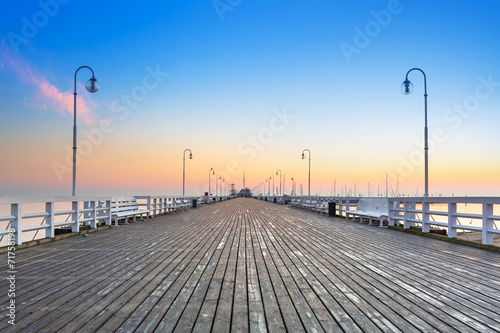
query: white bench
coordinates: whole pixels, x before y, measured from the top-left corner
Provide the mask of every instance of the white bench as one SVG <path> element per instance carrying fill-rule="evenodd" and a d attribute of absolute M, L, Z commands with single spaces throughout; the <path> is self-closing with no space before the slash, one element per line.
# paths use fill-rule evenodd
<path fill-rule="evenodd" d="M 380 220 L 380 227 L 383 227 L 383 222 L 387 220 L 388 222 L 388 216 L 389 212 L 388 205 L 388 198 L 360 198 L 358 202 L 357 207 L 355 211 L 346 211 L 346 218 L 352 217 L 352 221 L 357 217 L 359 218 L 359 222 L 363 223 L 365 218 L 369 220 L 369 225 L 373 225 L 373 220 Z"/>
<path fill-rule="evenodd" d="M 192 205 L 192 199 L 184 199 L 180 198 L 182 199 L 178 199 L 174 202 L 173 209 L 174 207 L 174 212 L 181 211 L 189 209 Z"/>
<path fill-rule="evenodd" d="M 133 222 L 136 222 L 136 215 L 142 216 L 144 214 L 150 215 L 148 210 L 143 210 L 139 209 L 139 206 L 135 198 L 120 198 L 112 201 L 111 208 L 111 215 L 115 222 L 115 226 L 118 226 L 118 220 L 124 217 L 125 221 L 124 224 L 128 224 L 128 217 L 133 217 Z"/>
<path fill-rule="evenodd" d="M 318 201 L 308 199 L 307 198 L 303 204 L 302 203 L 302 208 L 308 210 L 314 210 L 316 206 L 316 202 Z"/>
<path fill-rule="evenodd" d="M 293 207 L 302 207 L 302 200 L 299 198 L 292 198 L 290 204 Z"/>

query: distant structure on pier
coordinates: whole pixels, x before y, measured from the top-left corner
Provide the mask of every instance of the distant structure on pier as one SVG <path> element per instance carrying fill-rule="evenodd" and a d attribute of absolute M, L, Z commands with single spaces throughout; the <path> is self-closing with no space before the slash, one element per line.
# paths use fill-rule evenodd
<path fill-rule="evenodd" d="M 240 197 L 251 197 L 252 195 L 251 190 L 247 188 L 243 188 L 245 189 L 241 189 L 237 196 Z"/>
<path fill-rule="evenodd" d="M 230 192 L 230 196 L 234 197 L 235 196 L 237 195 L 237 192 L 235 188 L 235 184 L 233 183 L 229 185 L 231 186 L 231 188 Z"/>

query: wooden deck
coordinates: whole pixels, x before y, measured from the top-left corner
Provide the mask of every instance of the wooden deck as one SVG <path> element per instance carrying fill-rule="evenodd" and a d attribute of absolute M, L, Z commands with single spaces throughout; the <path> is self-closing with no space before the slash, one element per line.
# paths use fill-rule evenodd
<path fill-rule="evenodd" d="M 253 199 L 236 199 L 230 201 L 197 208 L 180 214 L 170 215 L 94 233 L 86 237 L 71 238 L 26 249 L 16 251 L 16 327 L 7 324 L 6 312 L 8 283 L 2 275 L 0 284 L 0 332 L 116 332 L 184 331 L 207 332 L 276 332 L 280 331 L 301 332 L 422 332 L 500 332 L 500 254 L 320 215 Z M 1 254 L 2 274 L 6 275 L 7 255 Z"/>

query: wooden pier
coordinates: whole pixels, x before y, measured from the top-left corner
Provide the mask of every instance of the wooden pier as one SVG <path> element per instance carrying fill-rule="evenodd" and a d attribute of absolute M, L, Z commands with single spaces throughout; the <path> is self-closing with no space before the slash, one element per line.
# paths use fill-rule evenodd
<path fill-rule="evenodd" d="M 7 280 L 7 254 L 0 255 L 2 276 L 0 284 L 0 332 L 171 332 L 303 332 L 500 332 L 500 254 L 357 223 L 258 200 L 242 198 L 204 206 L 182 213 L 163 216 L 90 234 L 86 237 L 75 237 L 16 251 L 16 299 L 15 327 L 9 324 L 7 314 L 9 284 Z"/>

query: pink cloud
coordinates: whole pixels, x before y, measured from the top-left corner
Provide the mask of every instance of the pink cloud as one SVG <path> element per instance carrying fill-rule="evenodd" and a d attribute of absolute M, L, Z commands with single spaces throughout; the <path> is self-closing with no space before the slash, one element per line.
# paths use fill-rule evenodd
<path fill-rule="evenodd" d="M 24 83 L 31 86 L 35 89 L 34 94 L 37 99 L 35 103 L 26 104 L 33 108 L 37 108 L 36 105 L 43 105 L 41 108 L 55 111 L 61 115 L 73 115 L 74 109 L 74 98 L 72 90 L 62 91 L 54 85 L 49 82 L 44 76 L 38 73 L 32 66 L 19 56 L 12 54 L 7 46 L 3 38 L 0 50 L 0 69 L 5 71 L 7 70 L 16 74 L 19 80 Z M 78 94 L 77 99 L 77 116 L 83 119 L 85 123 L 90 124 L 95 123 L 95 115 L 88 106 L 87 101 L 93 108 L 98 105 L 90 99 L 88 101 Z M 84 87 L 79 83 L 80 91 L 86 91 Z"/>

